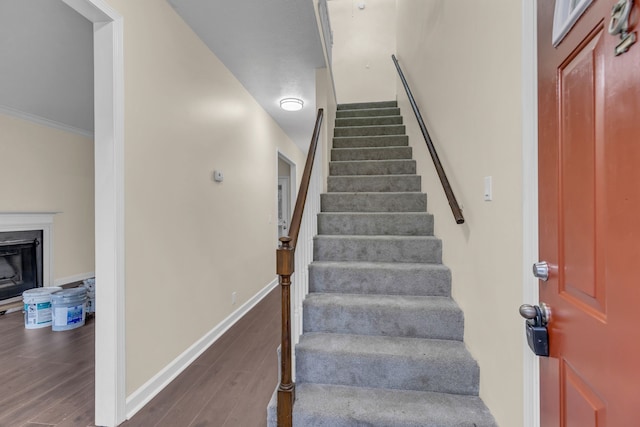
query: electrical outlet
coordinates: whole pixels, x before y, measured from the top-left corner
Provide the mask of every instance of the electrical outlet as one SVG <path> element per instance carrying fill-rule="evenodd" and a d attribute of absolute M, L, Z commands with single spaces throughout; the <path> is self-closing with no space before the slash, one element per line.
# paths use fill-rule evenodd
<path fill-rule="evenodd" d="M 237 300 L 237 292 L 232 292 L 231 299 L 232 305 L 235 305 Z"/>

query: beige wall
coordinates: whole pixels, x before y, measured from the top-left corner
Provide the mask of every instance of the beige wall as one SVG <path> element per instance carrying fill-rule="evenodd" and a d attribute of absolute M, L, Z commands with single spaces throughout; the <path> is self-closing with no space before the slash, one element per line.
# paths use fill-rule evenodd
<path fill-rule="evenodd" d="M 59 212 L 54 216 L 53 239 L 54 280 L 60 281 L 92 273 L 94 269 L 94 167 L 93 159 L 94 145 L 90 138 L 48 127 L 18 118 L 0 114 L 0 212 Z"/>
<path fill-rule="evenodd" d="M 328 2 L 333 38 L 332 66 L 338 101 L 342 103 L 391 100 L 395 100 L 395 70 L 390 56 L 395 52 L 395 14 L 396 0 L 333 0 Z M 359 9 L 358 3 L 365 3 L 365 9 Z"/>
<path fill-rule="evenodd" d="M 453 296 L 465 312 L 465 342 L 481 368 L 481 396 L 501 426 L 521 426 L 523 421 L 523 372 L 522 321 L 516 312 L 522 300 L 521 123 L 521 3 L 506 0 L 468 1 L 432 0 L 400 0 L 398 4 L 397 29 L 397 46 L 398 58 L 410 84 L 457 196 L 464 208 L 465 224 L 456 226 L 402 87 L 398 85 L 400 104 L 423 179 L 423 189 L 429 194 L 429 210 L 436 215 L 436 235 L 443 239 L 444 261 L 453 271 Z M 485 176 L 493 176 L 493 202 L 483 202 L 483 180 Z"/>
<path fill-rule="evenodd" d="M 301 167 L 303 160 L 301 152 L 222 64 L 187 26 L 167 3 L 154 0 L 108 0 L 124 18 L 125 138 L 126 318 L 126 392 L 131 394 L 275 278 L 277 148 Z M 213 169 L 224 172 L 224 183 L 212 182 Z M 232 292 L 237 292 L 237 304 L 232 306 Z"/>

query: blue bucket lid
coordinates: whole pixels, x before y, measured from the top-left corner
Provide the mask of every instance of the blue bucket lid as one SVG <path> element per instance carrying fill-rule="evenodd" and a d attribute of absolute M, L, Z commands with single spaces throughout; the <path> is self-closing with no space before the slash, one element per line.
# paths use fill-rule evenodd
<path fill-rule="evenodd" d="M 64 290 L 56 292 L 51 295 L 52 301 L 59 302 L 64 302 L 67 300 L 73 300 L 82 299 L 86 298 L 86 288 L 82 287 L 75 288 L 65 289 Z"/>

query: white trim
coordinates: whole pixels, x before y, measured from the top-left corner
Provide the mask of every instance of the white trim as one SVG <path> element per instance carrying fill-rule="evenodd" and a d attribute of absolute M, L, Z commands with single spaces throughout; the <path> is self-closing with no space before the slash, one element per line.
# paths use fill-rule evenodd
<path fill-rule="evenodd" d="M 255 295 L 197 341 L 127 398 L 126 407 L 127 419 L 131 418 L 204 352 L 213 344 L 231 327 L 254 307 L 268 294 L 278 286 L 278 279 L 276 278 Z"/>
<path fill-rule="evenodd" d="M 0 231 L 19 231 L 42 230 L 43 236 L 43 278 L 43 286 L 47 287 L 52 286 L 54 274 L 53 261 L 54 254 L 53 249 L 53 227 L 54 215 L 58 212 L 0 212 Z"/>
<path fill-rule="evenodd" d="M 93 139 L 94 135 L 93 131 L 88 130 L 69 125 L 37 115 L 18 110 L 9 106 L 0 104 L 0 114 L 3 114 L 52 128 L 83 136 L 89 138 Z"/>
<path fill-rule="evenodd" d="M 538 255 L 538 174 L 537 119 L 538 115 L 537 90 L 537 1 L 522 0 L 522 109 L 523 113 L 522 130 L 522 174 L 523 250 L 522 269 L 523 303 L 533 304 L 538 302 L 538 284 L 531 272 L 531 264 L 537 261 Z M 523 427 L 540 427 L 540 401 L 539 360 L 531 351 L 526 342 L 526 338 L 523 330 L 522 337 L 523 355 Z"/>
<path fill-rule="evenodd" d="M 61 278 L 55 279 L 54 286 L 60 286 L 85 280 L 91 278 L 95 277 L 95 272 L 85 272 L 87 273 L 82 273 L 74 275 Z"/>
<path fill-rule="evenodd" d="M 578 0 L 578 2 L 572 6 L 573 0 L 556 0 L 555 5 L 552 34 L 552 42 L 554 47 L 557 47 L 592 2 L 594 0 Z"/>
<path fill-rule="evenodd" d="M 125 296 L 124 161 L 124 85 L 123 18 L 105 0 L 62 0 L 68 5 L 93 23 L 94 63 L 95 218 L 95 272 L 99 285 L 96 289 L 96 311 L 101 313 L 95 324 L 95 424 L 101 426 L 116 426 L 126 419 Z"/>
<path fill-rule="evenodd" d="M 279 149 L 281 148 L 276 148 L 276 189 L 278 184 L 278 164 L 279 166 L 278 160 L 281 159 L 287 163 L 290 167 L 289 181 L 290 197 L 289 204 L 290 202 L 290 216 L 292 216 L 296 201 L 297 195 L 298 182 L 297 175 L 297 167 L 296 163 L 292 160 L 284 153 Z M 277 203 L 277 197 L 276 199 L 276 214 L 275 218 L 277 219 L 277 214 L 278 210 Z"/>

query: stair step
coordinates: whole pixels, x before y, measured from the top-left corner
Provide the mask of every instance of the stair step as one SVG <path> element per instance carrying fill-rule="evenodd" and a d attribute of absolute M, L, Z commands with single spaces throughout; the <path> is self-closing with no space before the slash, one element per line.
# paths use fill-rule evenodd
<path fill-rule="evenodd" d="M 327 179 L 327 188 L 329 192 L 417 192 L 421 191 L 421 176 L 413 175 L 392 175 L 330 176 Z"/>
<path fill-rule="evenodd" d="M 426 296 L 450 296 L 451 282 L 451 273 L 447 266 L 440 264 L 415 263 L 349 262 L 339 261 L 314 261 L 309 266 L 309 292 L 365 294 L 405 295 Z"/>
<path fill-rule="evenodd" d="M 416 160 L 369 160 L 367 161 L 338 161 L 330 162 L 329 167 L 329 175 L 334 176 L 361 175 L 407 175 L 416 173 Z"/>
<path fill-rule="evenodd" d="M 400 115 L 400 108 L 396 107 L 389 107 L 385 108 L 358 109 L 346 110 L 336 110 L 336 118 L 361 117 L 389 116 L 396 115 Z"/>
<path fill-rule="evenodd" d="M 478 395 L 479 369 L 477 364 L 466 349 L 462 341 L 380 336 L 351 335 L 311 332 L 302 335 L 296 349 L 296 380 L 298 384 L 307 383 L 335 384 L 362 387 L 426 391 L 472 395 Z"/>
<path fill-rule="evenodd" d="M 412 147 L 364 147 L 362 148 L 335 148 L 331 150 L 331 160 L 336 161 L 374 160 L 394 160 L 401 159 L 412 160 Z"/>
<path fill-rule="evenodd" d="M 433 235 L 433 216 L 425 212 L 416 213 L 410 212 L 376 213 L 363 213 L 359 212 L 349 213 L 336 212 L 338 213 L 323 212 L 318 214 L 317 226 L 319 235 L 409 235 L 426 236 Z"/>
<path fill-rule="evenodd" d="M 379 101 L 375 102 L 369 102 L 351 103 L 337 104 L 337 110 L 346 110 L 363 109 L 367 109 L 386 108 L 397 107 L 397 101 Z"/>
<path fill-rule="evenodd" d="M 401 135 L 405 134 L 405 125 L 381 125 L 379 126 L 365 126 L 343 127 L 334 127 L 334 137 L 359 136 L 384 135 Z"/>
<path fill-rule="evenodd" d="M 449 297 L 360 294 L 310 293 L 303 302 L 303 318 L 304 332 L 322 332 L 342 334 L 375 335 L 452 340 L 463 340 L 464 325 L 463 314 L 455 302 Z"/>
<path fill-rule="evenodd" d="M 378 116 L 360 117 L 356 117 L 336 118 L 335 123 L 335 127 L 344 127 L 363 126 L 386 125 L 398 125 L 403 123 L 403 118 L 399 115 L 393 115 L 389 116 Z"/>
<path fill-rule="evenodd" d="M 498 427 L 494 419 L 481 399 L 475 396 L 416 391 L 362 388 L 322 384 L 299 384 L 296 388 L 296 396 L 293 415 L 293 427 L 337 427 L 389 426 L 400 427 Z M 275 406 L 275 398 L 271 405 Z"/>
<path fill-rule="evenodd" d="M 382 135 L 380 136 L 366 136 L 344 137 L 333 137 L 333 148 L 364 148 L 387 147 L 409 146 L 408 135 Z"/>
<path fill-rule="evenodd" d="M 442 250 L 441 240 L 432 236 L 339 236 L 322 235 L 314 237 L 314 261 L 357 261 L 380 262 L 440 263 Z"/>
<path fill-rule="evenodd" d="M 363 193 L 327 193 L 321 194 L 321 210 L 324 212 L 426 212 L 427 206 L 427 194 L 416 192 L 385 193 L 369 192 Z"/>

